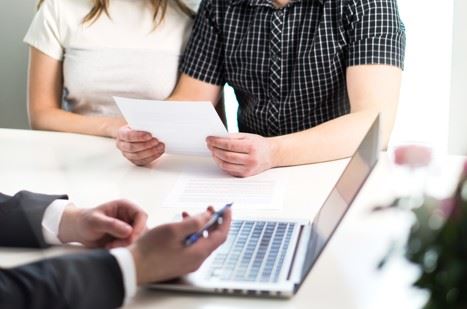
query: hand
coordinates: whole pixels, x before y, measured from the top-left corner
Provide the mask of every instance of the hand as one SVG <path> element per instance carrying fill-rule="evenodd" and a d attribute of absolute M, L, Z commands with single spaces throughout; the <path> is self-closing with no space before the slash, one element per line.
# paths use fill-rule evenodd
<path fill-rule="evenodd" d="M 135 261 L 138 285 L 153 282 L 160 282 L 176 278 L 195 271 L 199 268 L 208 256 L 224 242 L 227 237 L 231 221 L 231 211 L 227 210 L 224 215 L 224 219 L 222 224 L 209 232 L 208 238 L 201 238 L 197 242 L 190 246 L 185 246 L 184 241 L 187 236 L 201 229 L 208 221 L 212 214 L 212 210 L 208 210 L 200 215 L 188 218 L 185 214 L 183 222 L 162 225 L 153 229 L 140 238 L 130 249 Z"/>
<path fill-rule="evenodd" d="M 228 137 L 207 137 L 207 145 L 212 153 L 212 157 L 220 168 L 233 176 L 244 177 L 255 175 L 274 167 L 273 160 L 274 147 L 270 140 L 261 136 L 252 134 L 233 134 Z"/>
<path fill-rule="evenodd" d="M 130 129 L 127 125 L 119 129 L 117 134 L 116 143 L 117 147 L 127 159 L 136 165 L 143 166 L 152 162 L 161 156 L 165 151 L 165 145 L 152 136 L 149 132 L 137 131 Z"/>
<path fill-rule="evenodd" d="M 119 200 L 110 202 L 91 209 L 83 209 L 72 206 L 66 208 L 59 226 L 59 238 L 63 243 L 78 242 L 89 248 L 96 248 L 101 247 L 110 248 L 128 246 L 143 234 L 146 230 L 147 214 L 139 207 L 125 200 Z"/>

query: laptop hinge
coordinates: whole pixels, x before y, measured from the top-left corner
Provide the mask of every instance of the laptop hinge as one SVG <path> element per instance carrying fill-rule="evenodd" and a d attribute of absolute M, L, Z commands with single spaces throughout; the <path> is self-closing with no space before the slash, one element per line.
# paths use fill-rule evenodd
<path fill-rule="evenodd" d="M 304 261 L 305 258 L 311 231 L 311 224 L 304 225 L 300 226 L 299 237 L 298 235 L 297 244 L 292 259 L 291 266 L 287 278 L 287 280 L 297 284 L 301 279 Z"/>

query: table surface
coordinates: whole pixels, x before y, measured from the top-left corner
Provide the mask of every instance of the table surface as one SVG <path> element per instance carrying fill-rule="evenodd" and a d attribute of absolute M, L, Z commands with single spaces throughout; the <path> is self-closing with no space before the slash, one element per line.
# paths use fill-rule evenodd
<path fill-rule="evenodd" d="M 419 308 L 425 295 L 410 288 L 410 284 L 417 271 L 401 258 L 396 257 L 381 271 L 376 268 L 392 242 L 405 237 L 411 222 L 409 214 L 401 211 L 392 211 L 376 214 L 369 212 L 374 205 L 385 203 L 391 200 L 399 181 L 395 175 L 386 154 L 382 153 L 380 161 L 352 206 L 350 210 L 296 296 L 288 300 L 162 292 L 142 288 L 128 308 L 180 308 L 186 306 L 193 308 L 236 308 L 242 306 L 261 308 L 362 308 Z M 210 166 L 214 163 L 208 158 L 165 155 L 149 167 L 136 167 L 125 160 L 117 150 L 114 141 L 110 139 L 71 134 L 21 130 L 0 129 L 0 192 L 11 194 L 24 189 L 37 192 L 62 194 L 66 192 L 79 207 L 91 207 L 112 199 L 125 198 L 135 202 L 149 213 L 149 226 L 172 221 L 182 210 L 160 206 L 177 181 L 177 177 L 186 169 L 195 166 Z M 240 215 L 249 217 L 304 218 L 311 219 L 325 199 L 349 160 L 340 160 L 331 162 L 276 169 L 265 173 L 278 174 L 288 179 L 284 205 L 281 210 L 244 210 Z M 56 248 L 45 250 L 22 250 L 1 248 L 0 253 L 0 266 L 8 267 L 75 250 L 70 248 Z M 447 179 L 452 179 L 464 159 L 460 157 L 449 157 L 444 164 L 443 172 Z"/>

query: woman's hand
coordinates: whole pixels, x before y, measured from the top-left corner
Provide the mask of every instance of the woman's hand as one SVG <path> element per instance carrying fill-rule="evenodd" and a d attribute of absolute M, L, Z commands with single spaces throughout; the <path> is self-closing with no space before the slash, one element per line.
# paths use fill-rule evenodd
<path fill-rule="evenodd" d="M 134 164 L 139 166 L 143 166 L 148 164 L 159 158 L 165 151 L 165 145 L 152 136 L 149 132 L 137 131 L 130 129 L 127 125 L 119 129 L 117 134 L 116 145 L 123 155 L 125 157 Z"/>

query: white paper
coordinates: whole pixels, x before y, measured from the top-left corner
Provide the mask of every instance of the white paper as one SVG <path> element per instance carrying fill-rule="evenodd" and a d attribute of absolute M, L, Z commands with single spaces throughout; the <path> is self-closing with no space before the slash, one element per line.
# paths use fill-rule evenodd
<path fill-rule="evenodd" d="M 191 169 L 183 172 L 177 181 L 172 191 L 170 192 L 163 205 L 165 207 L 170 207 L 186 209 L 192 208 L 197 209 L 205 209 L 209 204 L 219 208 L 228 203 L 233 202 L 235 210 L 281 210 L 283 206 L 287 182 L 287 178 L 283 171 L 274 170 L 270 170 L 258 175 L 247 178 L 236 178 L 225 174 L 221 171 L 205 170 L 204 171 Z"/>
<path fill-rule="evenodd" d="M 227 131 L 214 108 L 210 102 L 187 102 L 161 101 L 134 99 L 113 97 L 122 114 L 131 128 L 135 130 L 139 130 L 148 132 L 166 145 L 165 153 L 189 155 L 210 155 L 205 139 L 209 136 L 227 136 Z"/>

